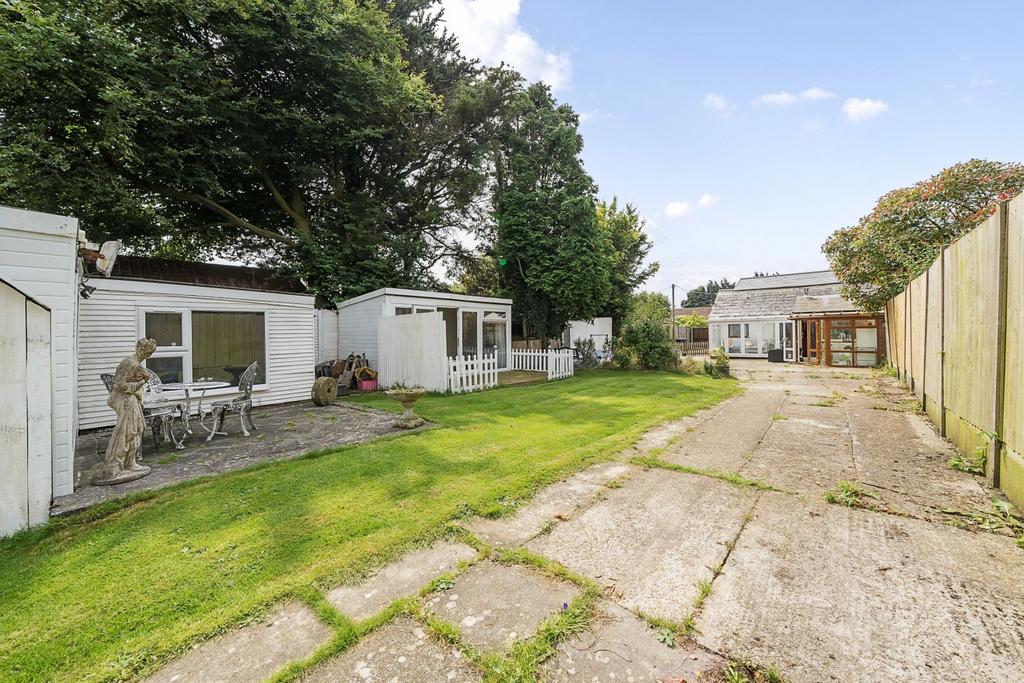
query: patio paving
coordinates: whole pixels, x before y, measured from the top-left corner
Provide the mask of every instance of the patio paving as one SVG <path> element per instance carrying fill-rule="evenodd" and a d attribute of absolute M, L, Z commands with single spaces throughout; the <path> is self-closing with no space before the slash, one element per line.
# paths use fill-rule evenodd
<path fill-rule="evenodd" d="M 726 681 L 731 659 L 752 667 L 777 666 L 786 681 L 1024 681 L 1024 552 L 1007 536 L 953 528 L 932 513 L 942 505 L 978 507 L 992 494 L 980 479 L 947 468 L 948 445 L 916 414 L 897 411 L 906 395 L 888 385 L 883 393 L 861 390 L 869 375 L 740 362 L 748 391 L 691 420 L 648 435 L 647 443 L 666 445 L 665 460 L 763 478 L 786 490 L 763 492 L 708 476 L 604 463 L 550 487 L 508 520 L 472 520 L 466 525 L 492 541 L 519 544 L 594 581 L 604 590 L 589 623 L 559 640 L 537 672 L 546 681 Z M 583 589 L 524 565 L 508 566 L 485 558 L 457 577 L 449 588 L 419 598 L 418 617 L 402 614 L 307 673 L 307 681 L 479 681 L 488 660 L 470 664 L 470 655 L 432 634 L 421 616 L 428 612 L 455 626 L 463 643 L 497 658 L 516 641 L 533 636 L 544 619 L 562 609 Z M 441 543 L 405 556 L 359 586 L 337 589 L 327 596 L 339 608 L 360 618 L 378 612 L 394 597 L 409 594 L 472 554 L 465 545 Z M 266 659 L 249 627 L 214 639 L 158 673 L 218 680 L 241 648 L 254 651 L 256 664 Z M 863 501 L 879 509 L 855 509 L 825 503 L 821 492 L 838 477 L 858 479 L 883 498 Z M 283 664 L 322 640 L 321 623 L 296 621 L 288 656 L 273 655 Z M 684 624 L 691 618 L 697 627 L 688 637 L 666 642 L 665 623 Z M 201 669 L 197 652 L 222 653 Z M 699 582 L 708 594 L 698 602 Z M 827 397 L 835 404 L 814 406 Z"/>
<path fill-rule="evenodd" d="M 51 517 L 83 510 L 103 501 L 116 499 L 135 492 L 153 490 L 205 476 L 234 471 L 268 461 L 294 458 L 315 450 L 368 441 L 401 431 L 393 426 L 395 414 L 344 402 L 322 408 L 309 401 L 253 408 L 253 419 L 258 428 L 247 438 L 241 433 L 237 415 L 229 416 L 224 428 L 228 436 L 217 435 L 210 443 L 206 441 L 207 432 L 192 419 L 193 434 L 186 439 L 184 450 L 176 450 L 173 445 L 163 445 L 157 449 L 149 432 L 143 440 L 142 464 L 153 468 L 149 476 L 130 482 L 108 486 L 94 486 L 89 483 L 89 469 L 99 461 L 106 448 L 110 429 L 79 434 L 75 458 L 76 485 L 74 494 L 55 498 L 51 507 Z"/>

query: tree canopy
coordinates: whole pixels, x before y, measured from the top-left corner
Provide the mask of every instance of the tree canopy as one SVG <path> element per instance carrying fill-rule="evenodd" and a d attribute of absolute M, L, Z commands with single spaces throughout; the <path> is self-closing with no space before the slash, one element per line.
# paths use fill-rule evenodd
<path fill-rule="evenodd" d="M 493 252 L 498 260 L 501 287 L 511 295 L 533 334 L 544 340 L 560 333 L 569 321 L 593 318 L 603 310 L 611 289 L 610 270 L 613 262 L 610 240 L 598 223 L 594 183 L 581 162 L 582 138 L 578 131 L 578 117 L 568 105 L 556 103 L 547 86 L 540 83 L 522 87 L 516 79 L 495 155 L 494 226 Z"/>
<path fill-rule="evenodd" d="M 626 204 L 624 208 L 619 208 L 617 198 L 609 203 L 601 202 L 597 205 L 597 219 L 599 227 L 605 234 L 612 249 L 610 269 L 610 294 L 601 314 L 612 317 L 616 330 L 630 310 L 632 294 L 659 270 L 658 262 L 644 263 L 653 245 L 645 231 L 645 222 L 632 204 Z"/>
<path fill-rule="evenodd" d="M 735 282 L 730 282 L 727 278 L 723 277 L 718 281 L 710 280 L 704 285 L 702 285 L 688 291 L 687 296 L 682 305 L 685 307 L 708 307 L 713 305 L 718 292 L 722 289 L 731 289 L 735 286 Z"/>
<path fill-rule="evenodd" d="M 857 225 L 839 229 L 822 245 L 832 269 L 842 284 L 842 295 L 866 311 L 881 311 L 887 300 L 899 293 L 934 261 L 942 248 L 978 225 L 995 211 L 996 203 L 1024 191 L 1024 164 L 971 160 L 950 167 L 933 176 L 910 187 L 893 190 L 880 198 L 871 213 L 861 218 Z"/>
<path fill-rule="evenodd" d="M 85 0 L 71 5 L 61 0 L 9 0 L 0 13 L 0 201 L 79 216 L 93 238 L 119 238 L 136 251 L 197 260 L 217 254 L 283 266 L 304 278 L 314 291 L 334 300 L 387 284 L 413 284 L 430 279 L 430 266 L 457 249 L 449 235 L 479 208 L 479 192 L 486 179 L 485 148 L 501 98 L 439 27 L 429 0 L 404 0 L 378 4 L 313 0 L 297 3 L 280 0 Z"/>

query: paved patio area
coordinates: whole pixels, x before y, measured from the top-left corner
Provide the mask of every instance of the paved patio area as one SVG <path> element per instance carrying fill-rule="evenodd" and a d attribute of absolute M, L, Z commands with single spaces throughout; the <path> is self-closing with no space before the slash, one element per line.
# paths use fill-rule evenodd
<path fill-rule="evenodd" d="M 325 596 L 344 616 L 368 625 L 394 603 L 395 615 L 337 654 L 321 659 L 312 654 L 323 640 L 322 625 L 312 614 L 296 613 L 288 648 L 275 629 L 295 608 L 278 605 L 266 622 L 216 637 L 168 665 L 154 680 L 169 680 L 167 673 L 204 672 L 207 680 L 258 681 L 290 664 L 310 662 L 303 681 L 481 681 L 481 663 L 502 660 L 512 673 L 526 654 L 540 652 L 531 670 L 547 681 L 766 681 L 773 668 L 787 681 L 1024 681 L 1024 552 L 1006 532 L 965 528 L 953 510 L 991 509 L 992 492 L 980 478 L 949 469 L 950 448 L 909 405 L 909 396 L 891 380 L 870 377 L 869 373 L 738 361 L 735 373 L 747 380 L 745 393 L 703 413 L 664 424 L 612 463 L 599 464 L 545 490 L 509 518 L 467 521 L 468 537 L 451 539 L 408 555 L 357 586 L 336 587 Z M 826 503 L 823 495 L 841 480 L 859 482 L 865 492 L 853 507 Z"/>
<path fill-rule="evenodd" d="M 212 441 L 206 442 L 207 433 L 194 419 L 191 426 L 194 433 L 185 440 L 185 450 L 177 450 L 171 443 L 156 447 L 149 432 L 143 440 L 142 464 L 152 468 L 152 472 L 142 479 L 111 486 L 94 486 L 89 483 L 89 469 L 99 461 L 106 449 L 111 430 L 100 430 L 79 435 L 75 459 L 76 485 L 74 494 L 55 498 L 50 515 L 57 516 L 82 510 L 103 501 L 119 498 L 134 492 L 156 489 L 204 476 L 229 472 L 268 461 L 294 458 L 315 450 L 367 441 L 400 431 L 393 426 L 395 414 L 349 403 L 317 408 L 310 400 L 293 403 L 253 408 L 253 419 L 258 428 L 247 437 L 242 434 L 237 415 L 228 416 L 224 429 L 229 434 L 215 436 Z"/>

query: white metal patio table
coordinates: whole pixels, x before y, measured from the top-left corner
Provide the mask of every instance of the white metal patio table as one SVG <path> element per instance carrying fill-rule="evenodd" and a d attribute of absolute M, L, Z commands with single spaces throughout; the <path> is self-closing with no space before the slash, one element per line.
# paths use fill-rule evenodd
<path fill-rule="evenodd" d="M 197 408 L 199 423 L 208 433 L 212 433 L 212 429 L 206 426 L 204 420 L 205 416 L 201 406 L 207 391 L 214 389 L 227 388 L 233 386 L 228 382 L 207 380 L 205 381 L 170 383 L 163 384 L 163 391 L 183 391 L 185 396 L 185 410 L 182 418 L 185 436 L 193 434 L 189 424 L 189 417 L 191 413 L 191 402 L 194 391 L 199 393 Z"/>

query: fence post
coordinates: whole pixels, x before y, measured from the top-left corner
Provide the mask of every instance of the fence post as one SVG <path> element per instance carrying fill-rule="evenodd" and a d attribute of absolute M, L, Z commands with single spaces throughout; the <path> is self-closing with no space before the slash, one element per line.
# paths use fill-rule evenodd
<path fill-rule="evenodd" d="M 924 271 L 924 312 L 923 335 L 923 351 L 922 374 L 921 382 L 922 388 L 921 397 L 921 409 L 927 412 L 927 392 L 928 338 L 929 302 L 930 280 L 929 268 Z"/>
<path fill-rule="evenodd" d="M 939 425 L 940 433 L 943 437 L 947 436 L 947 425 L 945 405 L 946 379 L 945 373 L 946 363 L 945 336 L 945 319 L 946 299 L 945 276 L 945 266 L 946 254 L 948 247 L 943 247 L 939 254 L 940 296 L 939 319 L 940 336 L 939 340 L 940 362 L 939 375 L 940 379 L 939 404 L 939 412 L 940 420 Z"/>
<path fill-rule="evenodd" d="M 1006 343 L 1008 259 L 1008 241 L 1009 205 L 1008 201 L 1001 201 L 998 206 L 998 257 L 997 261 L 998 275 L 998 306 L 996 340 L 996 367 L 994 413 L 992 432 L 996 434 L 992 441 L 991 456 L 989 460 L 991 464 L 990 484 L 997 489 L 1000 485 L 1001 453 L 1003 435 L 999 433 L 1003 423 L 1006 358 Z"/>

